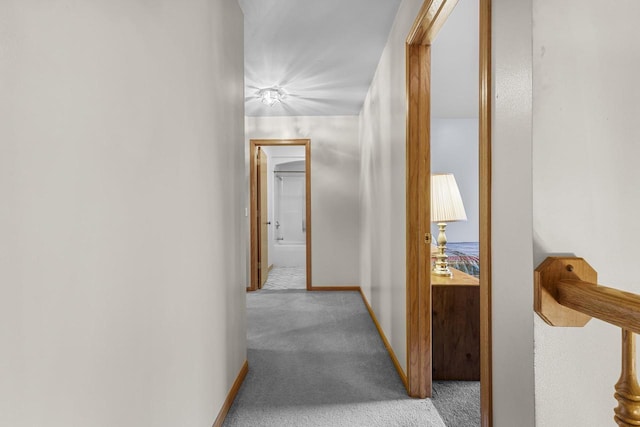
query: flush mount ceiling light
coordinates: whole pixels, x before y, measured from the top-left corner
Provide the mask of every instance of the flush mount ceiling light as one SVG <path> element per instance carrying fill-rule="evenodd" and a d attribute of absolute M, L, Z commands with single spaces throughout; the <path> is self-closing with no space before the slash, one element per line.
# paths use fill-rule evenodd
<path fill-rule="evenodd" d="M 282 101 L 286 96 L 286 92 L 280 87 L 275 86 L 273 87 L 260 89 L 257 93 L 257 96 L 261 98 L 262 103 L 267 105 L 272 106 Z"/>

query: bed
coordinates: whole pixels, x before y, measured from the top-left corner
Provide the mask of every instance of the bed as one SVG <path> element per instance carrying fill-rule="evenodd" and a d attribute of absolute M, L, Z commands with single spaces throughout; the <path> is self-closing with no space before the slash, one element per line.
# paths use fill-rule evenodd
<path fill-rule="evenodd" d="M 450 266 L 478 278 L 480 273 L 479 258 L 479 242 L 447 242 L 446 247 L 446 253 L 448 256 L 448 262 Z"/>

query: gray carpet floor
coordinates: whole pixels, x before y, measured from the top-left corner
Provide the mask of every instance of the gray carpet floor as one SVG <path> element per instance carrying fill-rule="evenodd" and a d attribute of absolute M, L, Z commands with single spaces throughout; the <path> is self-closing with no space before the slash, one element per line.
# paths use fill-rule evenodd
<path fill-rule="evenodd" d="M 446 427 L 432 401 L 409 398 L 358 292 L 309 292 L 302 290 L 264 290 L 247 294 L 249 372 L 227 416 L 224 427 L 289 427 L 323 426 L 402 427 L 420 426 Z"/>
<path fill-rule="evenodd" d="M 433 387 L 433 397 L 432 402 L 442 417 L 446 425 L 450 427 L 479 427 L 481 423 L 480 404 L 480 382 L 476 381 L 434 381 L 432 385 Z"/>

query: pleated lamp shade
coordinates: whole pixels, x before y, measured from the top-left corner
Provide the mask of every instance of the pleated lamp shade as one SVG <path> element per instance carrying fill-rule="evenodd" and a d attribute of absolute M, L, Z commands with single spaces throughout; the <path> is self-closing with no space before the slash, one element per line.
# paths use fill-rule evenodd
<path fill-rule="evenodd" d="M 431 222 L 445 222 L 462 221 L 467 220 L 466 214 L 462 200 L 455 178 L 453 174 L 433 174 L 431 177 Z"/>

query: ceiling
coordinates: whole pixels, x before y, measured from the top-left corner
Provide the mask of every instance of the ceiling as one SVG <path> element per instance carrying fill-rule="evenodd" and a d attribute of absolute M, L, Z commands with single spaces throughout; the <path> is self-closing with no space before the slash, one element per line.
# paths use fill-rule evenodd
<path fill-rule="evenodd" d="M 247 116 L 287 116 L 358 115 L 361 109 L 376 69 L 401 0 L 238 0 L 245 16 L 245 112 Z M 477 47 L 477 0 L 461 0 L 441 31 L 433 48 L 432 112 L 434 117 L 477 117 L 478 60 Z M 287 94 L 283 102 L 272 106 L 264 105 L 257 95 L 258 89 L 281 86 Z"/>

